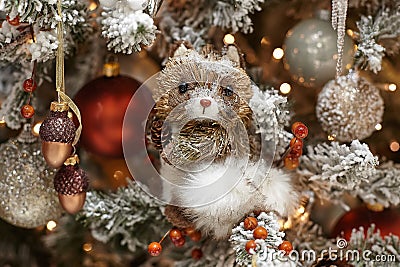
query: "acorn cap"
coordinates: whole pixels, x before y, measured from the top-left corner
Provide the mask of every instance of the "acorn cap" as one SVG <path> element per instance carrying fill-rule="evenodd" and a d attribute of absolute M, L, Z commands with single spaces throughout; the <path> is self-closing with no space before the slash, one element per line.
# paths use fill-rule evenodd
<path fill-rule="evenodd" d="M 57 172 L 54 179 L 54 187 L 57 192 L 61 194 L 68 195 L 73 195 L 87 191 L 89 184 L 88 177 L 85 171 L 80 168 L 78 164 L 74 165 L 66 165 L 64 164 Z"/>
<path fill-rule="evenodd" d="M 60 112 L 67 111 L 69 110 L 69 106 L 68 106 L 67 102 L 58 102 L 54 101 L 52 102 L 51 103 L 50 109 L 51 111 Z"/>
<path fill-rule="evenodd" d="M 39 134 L 42 141 L 47 142 L 56 142 L 72 144 L 75 137 L 76 131 L 76 127 L 73 122 L 68 116 L 68 106 L 66 103 L 52 102 L 51 105 L 51 110 L 48 117 L 44 120 L 40 127 Z"/>

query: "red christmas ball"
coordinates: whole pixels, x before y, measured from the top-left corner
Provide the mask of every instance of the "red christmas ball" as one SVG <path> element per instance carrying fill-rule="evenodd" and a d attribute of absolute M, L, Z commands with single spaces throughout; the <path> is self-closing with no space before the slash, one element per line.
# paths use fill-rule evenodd
<path fill-rule="evenodd" d="M 365 232 L 369 228 L 371 224 L 375 224 L 377 229 L 379 229 L 382 237 L 390 234 L 391 233 L 395 235 L 400 236 L 400 211 L 395 209 L 387 209 L 380 212 L 372 211 L 365 207 L 366 206 L 361 206 L 350 211 L 343 215 L 339 220 L 335 226 L 332 232 L 332 237 L 342 236 L 349 241 L 353 228 L 359 229 L 359 227 L 363 227 Z M 340 234 L 343 232 L 343 235 Z"/>
<path fill-rule="evenodd" d="M 123 157 L 122 138 L 122 129 L 125 113 L 133 95 L 141 85 L 137 80 L 128 77 L 119 75 L 114 77 L 108 77 L 104 76 L 96 79 L 85 85 L 76 95 L 74 100 L 81 112 L 83 129 L 80 140 L 80 145 L 89 151 L 95 154 L 107 157 Z M 142 140 L 137 140 L 140 135 L 144 136 L 144 134 L 136 132 L 143 129 L 133 129 L 135 127 L 129 127 L 133 130 L 129 135 L 133 136 L 127 140 L 132 140 L 132 145 L 137 144 L 134 142 L 145 142 Z M 143 106 L 144 101 L 135 97 L 134 110 L 138 114 L 145 112 Z"/>

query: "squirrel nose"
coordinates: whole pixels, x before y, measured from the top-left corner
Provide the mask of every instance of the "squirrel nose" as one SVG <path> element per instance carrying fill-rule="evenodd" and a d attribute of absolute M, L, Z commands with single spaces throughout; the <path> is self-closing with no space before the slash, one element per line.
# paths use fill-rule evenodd
<path fill-rule="evenodd" d="M 200 101 L 200 105 L 205 108 L 209 107 L 211 105 L 211 101 L 208 99 L 201 99 Z"/>

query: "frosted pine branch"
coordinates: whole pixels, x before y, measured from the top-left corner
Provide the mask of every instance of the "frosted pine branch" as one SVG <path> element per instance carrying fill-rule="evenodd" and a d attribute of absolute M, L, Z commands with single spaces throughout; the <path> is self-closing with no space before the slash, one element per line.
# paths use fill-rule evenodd
<path fill-rule="evenodd" d="M 293 135 L 283 129 L 288 126 L 291 119 L 291 115 L 289 109 L 288 101 L 286 97 L 279 95 L 278 91 L 273 88 L 268 88 L 265 86 L 261 87 L 262 91 L 258 89 L 257 86 L 253 85 L 253 96 L 249 102 L 249 105 L 254 113 L 255 117 L 258 118 L 258 124 L 260 128 L 258 132 L 263 134 L 266 142 L 275 141 L 276 143 L 276 155 L 282 155 L 285 151 Z"/>
<path fill-rule="evenodd" d="M 350 146 L 344 145 L 340 145 L 336 142 L 320 144 L 313 148 L 308 146 L 307 154 L 301 157 L 301 162 L 300 167 L 297 171 L 300 177 L 300 182 L 305 188 L 310 187 L 321 200 L 336 201 L 346 192 L 357 196 L 360 188 L 366 186 L 376 171 L 375 167 L 378 163 L 377 157 L 373 156 L 366 144 L 361 144 L 358 140 L 354 140 Z"/>
<path fill-rule="evenodd" d="M 349 0 L 349 7 L 352 8 L 364 8 L 366 9 L 368 14 L 373 14 L 377 12 L 382 6 L 386 6 L 387 7 L 396 5 L 397 0 Z"/>
<path fill-rule="evenodd" d="M 44 32 L 40 31 L 36 36 L 36 41 L 29 45 L 28 48 L 31 55 L 31 60 L 33 61 L 35 60 L 39 62 L 45 62 L 49 60 L 54 58 L 59 44 L 55 30 L 51 30 L 53 31 Z"/>
<path fill-rule="evenodd" d="M 255 12 L 261 10 L 261 4 L 264 3 L 264 0 L 240 0 L 228 1 L 215 1 L 215 5 L 213 8 L 211 20 L 211 25 L 218 26 L 224 29 L 229 29 L 233 32 L 242 31 L 240 32 L 249 33 L 253 31 L 251 19 L 250 19 L 249 15 Z"/>
<path fill-rule="evenodd" d="M 372 176 L 370 176 L 367 183 L 362 184 L 358 190 L 357 194 L 364 202 L 372 204 L 378 203 L 386 207 L 392 205 L 396 206 L 400 204 L 400 165 L 391 163 L 393 162 L 388 162 L 381 165 Z"/>
<path fill-rule="evenodd" d="M 380 234 L 379 229 L 377 231 L 375 225 L 371 225 L 369 229 L 365 232 L 362 226 L 359 230 L 353 229 L 353 230 L 348 246 L 345 250 L 358 250 L 362 249 L 364 251 L 368 250 L 371 252 L 367 255 L 371 262 L 361 256 L 359 261 L 355 260 L 348 262 L 356 267 L 370 266 L 372 260 L 377 259 L 378 254 L 381 260 L 385 256 L 395 256 L 395 262 L 373 262 L 376 263 L 372 266 L 398 266 L 400 259 L 400 241 L 398 236 L 393 235 L 389 235 L 382 238 Z"/>
<path fill-rule="evenodd" d="M 141 10 L 137 10 L 135 11 L 126 6 L 126 3 L 122 2 L 118 2 L 114 8 L 105 8 L 104 12 L 102 12 L 102 36 L 108 39 L 108 48 L 113 50 L 116 52 L 121 52 L 129 54 L 133 52 L 137 52 L 141 50 L 141 45 L 148 46 L 152 44 L 156 37 L 157 29 L 152 18 L 146 13 Z"/>
<path fill-rule="evenodd" d="M 382 59 L 385 55 L 386 48 L 384 46 L 384 39 L 392 39 L 400 37 L 400 7 L 398 7 L 393 10 L 387 8 L 383 8 L 374 16 L 362 16 L 361 19 L 356 23 L 359 31 L 358 36 L 358 48 L 355 57 L 355 64 L 363 68 L 368 69 L 376 73 L 381 70 Z M 396 47 L 391 47 L 391 51 L 399 51 L 398 43 Z"/>
<path fill-rule="evenodd" d="M 56 5 L 57 1 L 53 0 L 41 1 L 35 0 L 19 1 L 3 0 L 0 4 L 0 11 L 4 12 L 12 18 L 19 17 L 22 27 L 9 25 L 5 20 L 0 31 L 0 59 L 12 62 L 19 61 L 46 61 L 55 57 L 55 51 L 58 44 L 55 39 L 55 30 L 58 22 L 62 19 L 64 23 L 66 52 L 73 50 L 79 43 L 84 42 L 93 30 L 90 20 L 90 16 L 85 4 L 75 0 L 70 0 L 62 1 L 62 18 L 58 14 Z M 33 42 L 28 24 L 33 25 L 35 37 Z"/>
<path fill-rule="evenodd" d="M 204 38 L 209 30 L 205 28 L 199 29 L 195 29 L 189 26 L 180 26 L 179 23 L 169 11 L 165 11 L 161 20 L 158 26 L 163 34 L 161 38 L 158 39 L 157 45 L 157 49 L 159 54 L 166 58 L 170 51 L 169 46 L 174 43 L 180 41 L 185 41 L 191 44 L 193 48 L 199 51 L 206 43 Z"/>
<path fill-rule="evenodd" d="M 14 65 L 12 68 L 13 72 L 9 78 L 9 81 L 13 81 L 13 83 L 9 82 L 10 83 L 3 84 L 8 88 L 3 88 L 4 90 L 9 92 L 7 97 L 1 105 L 0 114 L 0 119 L 4 120 L 9 128 L 14 129 L 20 129 L 22 123 L 25 119 L 21 115 L 20 111 L 21 107 L 27 103 L 29 98 L 29 94 L 26 94 L 21 88 L 24 80 L 31 75 L 31 71 L 32 67 L 30 63 L 25 63 L 21 65 Z M 0 74 L 3 78 L 5 74 L 1 73 Z M 38 80 L 39 84 L 42 82 Z M 6 71 L 8 69 L 3 69 Z"/>
<path fill-rule="evenodd" d="M 178 6 L 171 0 L 169 6 L 163 12 L 160 17 L 161 19 L 159 24 L 163 34 L 162 38 L 159 42 L 161 47 L 158 51 L 162 57 L 167 57 L 169 49 L 168 46 L 175 41 L 182 40 L 188 41 L 197 49 L 201 47 L 207 39 L 212 38 L 209 35 L 214 27 L 218 27 L 225 31 L 236 32 L 240 31 L 246 33 L 252 32 L 253 29 L 250 15 L 256 11 L 260 11 L 265 0 L 192 0 Z"/>
<path fill-rule="evenodd" d="M 86 202 L 82 212 L 76 218 L 91 229 L 92 236 L 101 242 L 107 242 L 120 240 L 121 245 L 126 246 L 133 252 L 140 250 L 146 249 L 149 243 L 162 237 L 169 227 L 168 223 L 163 215 L 163 206 L 144 192 L 134 181 L 128 181 L 128 186 L 124 188 L 120 188 L 115 192 L 108 193 L 97 191 L 88 192 Z"/>

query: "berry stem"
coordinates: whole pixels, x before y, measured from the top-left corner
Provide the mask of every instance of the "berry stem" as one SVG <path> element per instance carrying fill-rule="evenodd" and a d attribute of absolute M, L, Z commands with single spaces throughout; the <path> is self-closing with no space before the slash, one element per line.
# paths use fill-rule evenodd
<path fill-rule="evenodd" d="M 36 59 L 33 63 L 33 67 L 31 76 L 32 80 L 35 80 L 36 71 L 37 67 L 37 61 Z M 32 40 L 32 41 L 36 43 L 36 39 L 35 38 L 33 24 L 30 24 L 29 27 L 30 32 Z"/>
<path fill-rule="evenodd" d="M 33 67 L 31 77 L 34 81 L 35 79 L 36 72 L 37 66 L 37 61 L 35 60 L 33 64 Z"/>
<path fill-rule="evenodd" d="M 167 231 L 164 236 L 163 236 L 159 242 L 161 244 L 163 241 L 169 234 L 171 230 L 171 229 Z"/>
<path fill-rule="evenodd" d="M 30 104 L 31 103 L 32 93 L 29 93 L 29 97 L 27 103 L 28 104 Z"/>
<path fill-rule="evenodd" d="M 289 145 L 288 147 L 280 159 L 277 163 L 278 166 L 282 166 L 284 160 L 290 153 L 292 149 L 293 148 Z M 293 137 L 296 138 L 297 141 L 297 137 Z"/>

